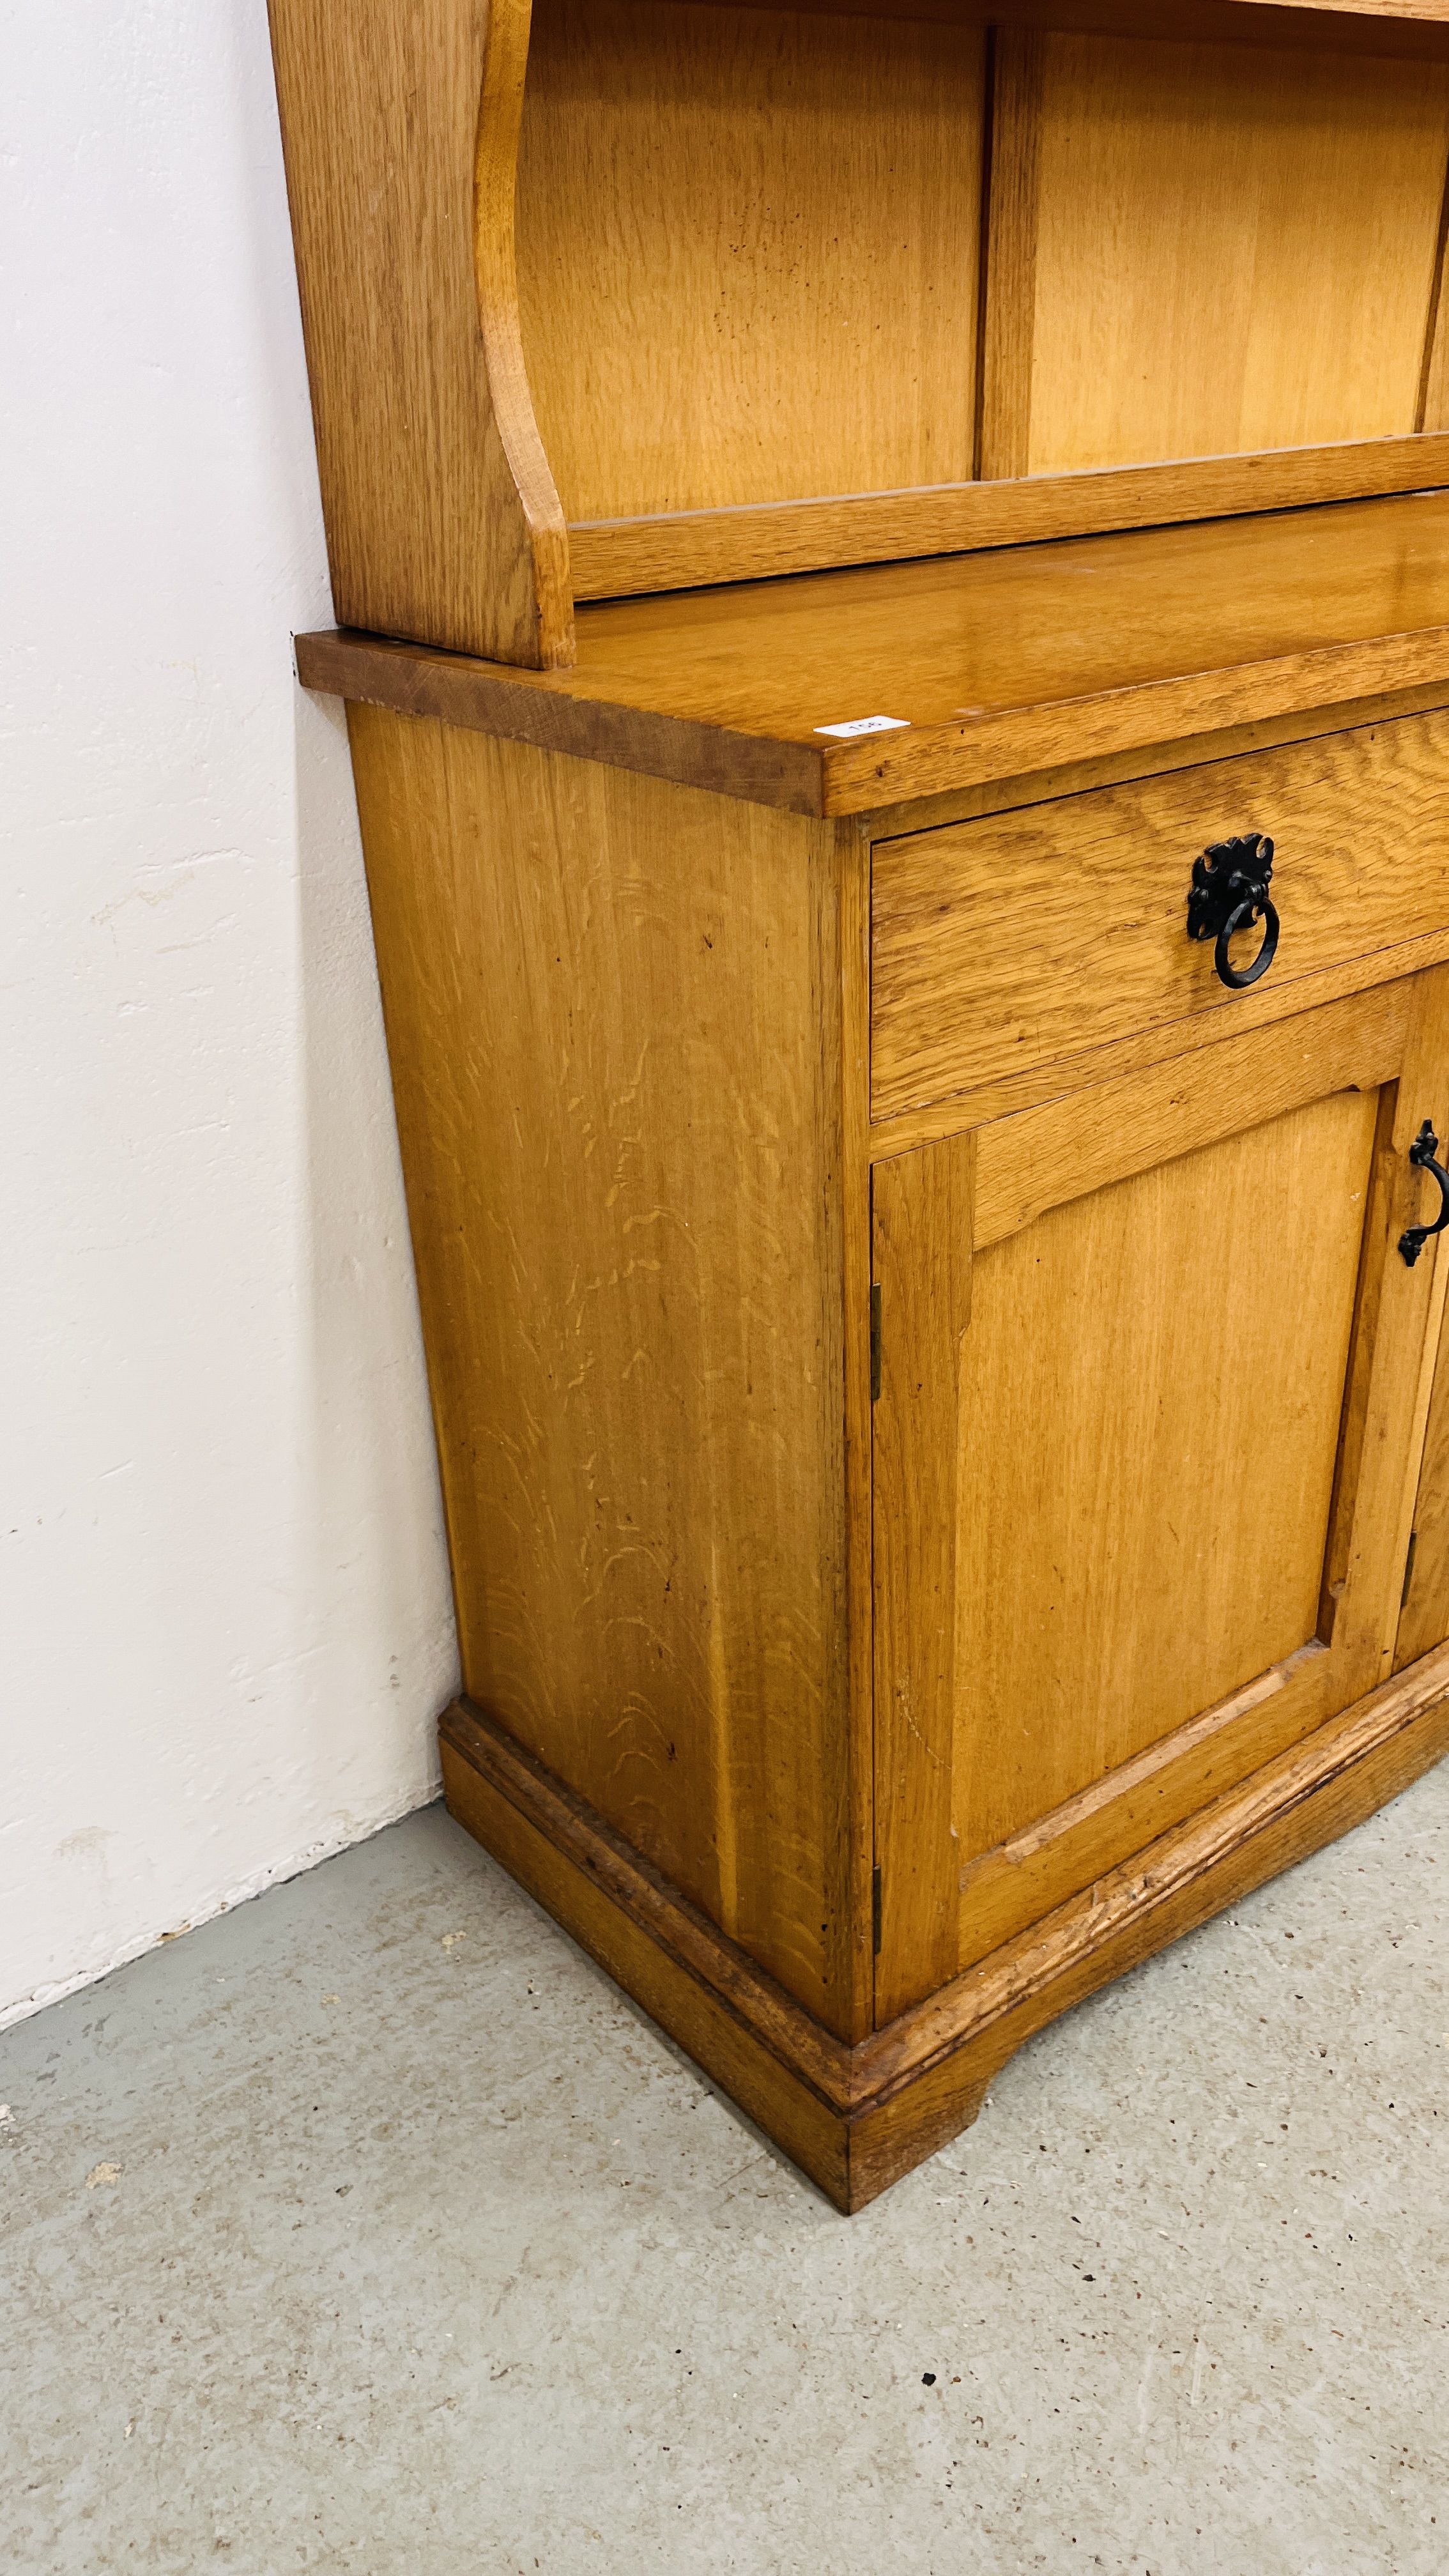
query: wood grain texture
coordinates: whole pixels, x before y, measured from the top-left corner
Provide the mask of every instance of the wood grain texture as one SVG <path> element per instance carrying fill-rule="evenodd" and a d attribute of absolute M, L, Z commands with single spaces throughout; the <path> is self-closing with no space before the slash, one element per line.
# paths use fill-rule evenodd
<path fill-rule="evenodd" d="M 970 784 L 957 790 L 929 795 L 849 818 L 846 828 L 872 841 L 898 839 L 914 833 L 1124 782 L 1201 766 L 1206 758 L 1225 759 L 1415 714 L 1433 712 L 1445 701 L 1443 683 L 1320 705 L 1214 729 L 1209 740 L 1198 733 Z"/>
<path fill-rule="evenodd" d="M 1332 1509 L 1322 1574 L 1318 1633 L 1324 1640 L 1333 1638 L 1345 1592 L 1355 1522 L 1350 1502 L 1360 1483 L 1370 1427 L 1373 1375 L 1378 1347 L 1380 1310 L 1390 1254 L 1389 1221 L 1398 1184 L 1393 1138 L 1399 1107 L 1396 1084 L 1385 1086 L 1379 1095 L 1367 1217 L 1360 1250 L 1351 1356 L 1341 1415 Z"/>
<path fill-rule="evenodd" d="M 1422 351 L 1421 370 L 1415 427 L 1418 432 L 1432 434 L 1441 431 L 1449 421 L 1449 309 L 1444 296 L 1446 247 L 1449 243 L 1449 170 L 1446 170 L 1428 311 Z"/>
<path fill-rule="evenodd" d="M 1429 1102 L 1449 1086 L 1449 967 L 1438 966 L 1415 977 L 1398 1081 L 1382 1093 L 1356 1296 L 1356 1313 L 1326 1558 L 1319 1633 L 1331 1641 L 1335 1666 L 1344 1676 L 1340 1706 L 1391 1674 L 1402 1600 L 1413 1491 L 1418 1481 L 1425 1425 L 1417 1400 L 1429 1346 L 1437 1337 L 1443 1299 L 1436 1260 L 1407 1267 L 1397 1252 L 1400 1235 L 1421 1211 L 1421 1176 L 1407 1158 Z"/>
<path fill-rule="evenodd" d="M 571 522 L 967 479 L 971 476 L 984 37 L 978 29 L 905 23 L 885 34 L 879 24 L 718 6 L 693 10 L 642 0 L 536 0 L 518 178 L 519 289 L 528 369 L 545 444 Z"/>
<path fill-rule="evenodd" d="M 1213 1020 L 1174 1025 L 1080 1055 L 1061 1059 L 1030 1074 L 1006 1078 L 873 1126 L 871 1158 L 880 1162 L 966 1128 L 979 1129 L 1053 1103 L 1066 1103 L 1074 1093 L 1178 1064 L 1186 1080 L 1192 1058 L 1204 1049 L 1228 1043 L 1221 1023 Z M 1272 1005 L 1261 987 L 1241 997 L 1244 1007 L 1228 1025 L 1241 1036 L 1267 1025 L 1301 1019 L 1335 1001 L 1376 990 L 1408 985 L 1416 974 L 1449 958 L 1448 929 L 1304 978 L 1292 987 L 1290 1009 Z"/>
<path fill-rule="evenodd" d="M 1088 795 L 875 846 L 872 887 L 872 1113 L 879 1119 L 1168 1024 L 1207 1018 L 1228 1025 L 1237 999 L 1215 975 L 1212 947 L 1186 938 L 1185 905 L 1193 860 L 1207 844 L 1247 828 L 1270 832 L 1275 844 L 1273 892 L 1284 927 L 1276 960 L 1260 991 L 1284 1007 L 1298 978 L 1443 928 L 1449 915 L 1449 715 L 1436 712 Z"/>
<path fill-rule="evenodd" d="M 559 536 L 563 509 L 538 430 L 524 359 L 516 273 L 515 200 L 519 140 L 531 30 L 531 0 L 487 0 L 474 155 L 473 244 L 478 313 L 493 421 L 528 534 L 533 576 L 533 624 L 517 624 L 511 658 L 547 669 L 566 666 L 573 660 L 572 593 L 566 534 Z M 477 640 L 467 642 L 430 628 L 428 639 L 477 651 L 497 649 Z M 488 458 L 490 488 L 508 505 L 507 489 Z"/>
<path fill-rule="evenodd" d="M 1191 1053 L 992 1122 L 976 1133 L 975 1244 L 978 1252 L 1028 1226 L 1048 1210 L 1155 1167 L 1167 1156 L 1188 1153 L 1350 1088 L 1368 1093 L 1396 1077 L 1405 1043 L 1413 987 L 1403 979 L 1331 1002 L 1286 1024 L 1225 1038 L 1209 1053 Z"/>
<path fill-rule="evenodd" d="M 1071 473 L 1028 475 L 1014 482 L 969 482 L 895 491 L 885 490 L 572 524 L 569 531 L 574 596 L 589 601 L 997 547 L 1425 490 L 1449 480 L 1449 417 L 1436 392 L 1426 398 L 1425 433 Z"/>
<path fill-rule="evenodd" d="M 617 704 L 605 679 L 595 695 L 522 685 L 527 675 L 488 663 L 354 633 L 332 632 L 297 637 L 296 668 L 303 685 L 347 699 L 448 725 L 804 815 L 820 816 L 825 802 L 823 756 L 818 748 L 660 710 Z"/>
<path fill-rule="evenodd" d="M 1421 398 L 1421 426 L 1425 433 L 1439 433 L 1449 426 L 1449 326 L 1449 309 L 1441 293 L 1434 310 L 1427 349 Z"/>
<path fill-rule="evenodd" d="M 1013 1940 L 852 2053 L 855 2092 L 882 2105 L 893 2092 L 955 2062 L 958 2083 L 993 2074 L 1030 2032 L 1225 1905 L 1348 1830 L 1442 1757 L 1449 1745 L 1449 1650 L 1440 1648 L 1326 1724 Z"/>
<path fill-rule="evenodd" d="M 962 1866 L 1292 1654 L 1315 1636 L 1377 1096 L 1340 1091 L 1202 1149 L 1162 1155 L 1152 1168 L 1064 1205 L 976 1258 L 960 1395 L 955 1835 Z M 1285 1244 L 1294 1246 L 1292 1314 L 1262 1292 Z M 1243 1437 L 1244 1388 L 1252 1387 L 1253 1438 Z"/>
<path fill-rule="evenodd" d="M 1240 1688 L 1102 1775 L 1075 1795 L 960 1867 L 959 1965 L 965 1969 L 1103 1877 L 1155 1837 L 1186 1820 L 1313 1730 L 1329 1700 L 1326 1646 L 1314 1638 Z"/>
<path fill-rule="evenodd" d="M 1393 1639 L 1392 1655 L 1381 1659 L 1381 1671 L 1398 1671 L 1411 1659 L 1404 1650 L 1403 1611 L 1408 1602 L 1417 1551 L 1413 1536 L 1423 1482 L 1426 1448 L 1449 1279 L 1449 1264 L 1440 1258 L 1440 1243 L 1436 1240 L 1427 1247 L 1427 1257 L 1433 1261 L 1432 1284 L 1423 1339 L 1405 1475 L 1401 1495 L 1396 1544 L 1389 1562 L 1390 1580 L 1398 1587 L 1385 1604 L 1385 1634 Z"/>
<path fill-rule="evenodd" d="M 1415 428 L 1449 142 L 1449 70 L 1314 54 L 1248 55 L 1236 49 L 1065 35 L 1044 39 L 1036 168 L 1033 350 L 1027 464 L 1038 473 L 1404 433 Z"/>
<path fill-rule="evenodd" d="M 822 2020 L 849 2028 L 854 1939 L 840 1802 L 849 1782 L 842 1348 L 840 961 L 834 832 L 444 728 L 354 709 L 352 741 L 450 1538 L 465 1687 Z"/>
<path fill-rule="evenodd" d="M 900 1506 L 877 1562 L 909 1605 L 911 1547 L 925 1576 L 939 1558 L 955 1603 L 951 1643 L 923 1613 L 915 1660 L 948 1673 L 952 1724 L 878 1731 L 878 1800 L 913 1815 L 908 1884 L 932 1890 L 930 1938 L 889 1951 L 894 1914 L 885 1880 L 878 2014 L 923 1997 L 939 1973 L 945 1884 L 956 1877 L 963 1966 L 1120 1862 L 1154 1826 L 1172 1823 L 1374 1687 L 1391 1660 L 1444 1286 L 1399 1262 L 1393 1249 L 1415 1203 L 1407 1151 L 1426 1095 L 1449 1080 L 1448 970 L 1441 968 L 975 1132 L 971 1318 L 955 1379 L 955 1545 L 939 1529 L 940 1452 L 952 1442 L 952 1391 L 901 1351 L 907 1384 L 926 1401 L 895 1412 L 892 1495 L 930 1495 L 929 1529 Z M 881 1185 L 971 1141 L 959 1138 L 875 1167 Z M 918 1301 L 940 1265 L 920 1227 Z M 891 1317 L 882 1305 L 882 1385 L 891 1366 Z M 1291 1306 L 1263 1294 L 1288 1265 Z"/>
<path fill-rule="evenodd" d="M 958 1378 L 971 1301 L 975 1140 L 967 1135 L 877 1169 L 872 1190 L 873 1269 L 880 1296 L 880 1389 L 873 1422 L 876 1846 L 882 1884 L 882 1943 L 876 1971 L 876 2021 L 951 1977 L 959 1963 L 952 1782 L 958 1712 L 956 1569 L 958 1545 Z"/>
<path fill-rule="evenodd" d="M 871 189 L 857 206 L 847 184 L 860 149 L 833 150 L 812 93 L 800 111 L 799 47 L 823 67 L 828 88 L 885 78 L 885 101 L 856 130 L 891 129 L 906 58 L 879 26 L 811 38 L 809 16 L 779 20 L 734 63 L 750 14 L 653 8 L 626 47 L 601 37 L 593 82 L 580 21 L 562 21 L 540 89 L 540 243 L 538 383 L 563 370 L 571 390 L 546 403 L 551 450 L 642 440 L 655 478 L 647 501 L 582 502 L 587 475 L 565 471 L 577 596 L 596 599 L 1167 520 L 1429 485 L 1443 471 L 1412 433 L 1442 426 L 1420 379 L 1438 284 L 1438 223 L 1449 143 L 1449 69 L 1058 35 L 1007 23 L 993 37 L 977 473 L 1026 481 L 998 491 L 967 480 L 918 489 L 892 482 L 886 447 L 858 423 L 862 387 L 878 387 L 881 370 L 857 368 L 833 393 L 833 371 L 861 334 L 820 296 L 787 329 L 749 315 L 750 381 L 737 382 L 740 337 L 718 281 L 737 272 L 754 213 L 730 216 L 727 258 L 714 247 L 720 204 L 739 194 L 731 132 L 708 94 L 703 25 L 734 76 L 711 83 L 749 110 L 755 64 L 774 45 L 790 50 L 749 133 L 789 133 L 784 172 L 753 181 L 772 228 L 750 271 L 767 299 L 781 261 L 792 285 L 812 266 L 799 244 L 821 217 L 854 282 L 884 273 Z M 913 223 L 909 293 L 928 295 L 933 273 L 956 290 L 973 251 L 973 212 L 965 194 Z M 556 172 L 593 153 L 598 106 L 624 59 L 625 116 L 603 109 L 604 155 L 574 249 Z M 963 418 L 956 356 L 971 335 L 947 332 L 948 367 L 917 323 L 906 388 L 934 387 L 939 420 Z M 670 184 L 682 52 L 687 100 L 705 111 L 682 184 Z M 935 156 L 910 150 L 911 117 L 933 134 L 937 104 L 927 88 L 892 148 L 896 187 Z M 588 327 L 563 320 L 599 270 Z M 622 374 L 606 403 L 592 381 L 615 351 Z M 659 498 L 675 459 L 692 480 L 687 497 Z M 572 150 L 552 149 L 559 113 L 579 123 Z M 672 256 L 651 262 L 639 247 L 667 229 Z M 659 24 L 689 24 L 689 38 L 660 42 Z M 681 450 L 658 426 L 692 421 Z M 697 278 L 679 245 L 705 244 Z M 768 410 L 772 435 L 763 452 L 754 424 Z M 622 229 L 593 203 L 629 209 Z M 958 114 L 974 144 L 975 106 Z M 650 113 L 648 148 L 632 131 Z"/>
<path fill-rule="evenodd" d="M 298 638 L 298 671 L 306 685 L 801 811 L 873 814 L 906 799 L 1374 694 L 1449 681 L 1449 496 L 1435 494 L 1031 548 L 592 607 L 578 613 L 579 663 L 571 672 L 533 673 L 349 635 Z M 845 742 L 817 733 L 819 726 L 883 712 L 904 719 L 905 730 Z"/>
<path fill-rule="evenodd" d="M 844 2210 L 862 2207 L 971 2120 L 993 2075 L 1026 2038 L 1072 2004 L 1373 1812 L 1449 1749 L 1449 1649 L 1437 1650 L 1138 1853 L 1126 1865 L 860 2044 L 848 2048 L 818 2027 L 748 1959 L 478 1711 L 458 1702 L 441 1725 L 445 1785 L 451 1811 Z"/>
<path fill-rule="evenodd" d="M 272 36 L 334 600 L 344 622 L 547 670 L 570 661 L 573 651 L 566 526 L 537 435 L 519 350 L 513 270 L 513 170 L 529 30 L 529 0 L 422 0 L 402 11 L 389 0 L 355 0 L 343 11 L 318 0 L 270 0 Z"/>
<path fill-rule="evenodd" d="M 838 1828 L 845 1841 L 844 1873 L 851 1938 L 850 2039 L 864 2038 L 874 2024 L 873 1871 L 875 1856 L 872 1520 L 871 1191 L 869 1100 L 869 841 L 851 823 L 835 826 L 840 891 L 842 1252 L 845 1482 L 849 1699 L 848 1775 L 839 1785 Z"/>
<path fill-rule="evenodd" d="M 1427 486 L 1443 466 L 1397 433 L 1436 424 L 1442 407 L 1432 314 L 1449 67 L 1040 34 L 1030 8 L 1001 30 L 980 439 L 973 437 L 984 30 L 968 7 L 881 18 L 796 12 L 541 0 L 525 103 L 529 0 L 432 0 L 411 15 L 368 0 L 342 17 L 310 0 L 273 0 L 274 42 L 335 595 L 346 622 L 547 670 L 570 660 L 570 560 L 555 472 L 576 522 L 574 583 L 590 599 L 1242 509 Z M 1311 33 L 1320 16 L 1237 7 L 1221 31 Z M 1379 20 L 1376 43 L 1440 43 L 1443 31 Z M 1239 327 L 1229 364 L 1218 304 L 1230 272 Z M 1034 478 L 993 494 L 971 481 L 977 443 L 984 471 Z M 1203 185 L 1192 154 L 1240 173 L 1233 190 Z M 525 110 L 518 195 L 523 316 L 516 270 L 514 173 Z M 887 367 L 879 353 L 904 331 L 913 363 Z M 1298 295 L 1305 246 L 1324 287 Z M 1150 259 L 1097 250 L 1130 234 Z M 1085 459 L 1133 470 L 1058 476 Z M 1200 9 L 1180 16 L 1183 33 L 1217 23 Z"/>
<path fill-rule="evenodd" d="M 1170 33 L 1179 40 L 1239 44 L 1258 49 L 1294 47 L 1373 55 L 1392 60 L 1442 60 L 1449 56 L 1449 11 L 1442 0 L 1173 0 Z M 795 0 L 803 11 L 837 17 L 867 16 L 889 24 L 902 19 L 945 23 L 1127 34 L 1160 38 L 1164 35 L 1162 0 Z M 744 6 L 775 7 L 778 0 L 741 0 Z"/>
<path fill-rule="evenodd" d="M 983 275 L 982 356 L 978 475 L 984 479 L 1025 476 L 1030 471 L 1040 144 L 1046 38 L 1036 31 L 1003 25 L 995 33 L 992 44 L 986 239 Z"/>
<path fill-rule="evenodd" d="M 1426 25 L 1449 23 L 1449 9 L 1443 0 L 1322 0 L 1322 5 L 1334 11 L 1352 12 L 1359 17 L 1375 17 L 1385 21 L 1416 22 Z M 1318 13 L 1321 0 L 1282 0 L 1285 7 Z M 1323 23 L 1325 32 L 1335 23 L 1326 19 Z"/>
<path fill-rule="evenodd" d="M 1413 1552 L 1403 1593 L 1395 1647 L 1395 1670 L 1401 1670 L 1449 1636 L 1449 1346 L 1441 1327 L 1411 1524 Z"/>

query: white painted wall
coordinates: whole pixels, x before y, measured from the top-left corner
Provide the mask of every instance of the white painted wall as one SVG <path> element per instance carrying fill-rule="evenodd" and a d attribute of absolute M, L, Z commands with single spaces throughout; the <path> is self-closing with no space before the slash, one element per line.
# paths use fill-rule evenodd
<path fill-rule="evenodd" d="M 290 632 L 332 621 L 263 0 L 25 0 L 0 8 L 0 516 L 0 921 L 0 2019 L 13 2018 L 426 1800 L 436 1784 L 432 1720 L 454 1683 L 455 1647 L 407 1235 L 342 710 L 296 690 Z"/>

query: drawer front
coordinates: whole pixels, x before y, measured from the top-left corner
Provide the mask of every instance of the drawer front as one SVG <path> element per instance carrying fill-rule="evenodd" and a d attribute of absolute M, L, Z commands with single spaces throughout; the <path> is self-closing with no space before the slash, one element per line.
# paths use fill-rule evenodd
<path fill-rule="evenodd" d="M 872 861 L 872 1118 L 888 1118 L 1168 1024 L 1249 1008 L 1254 1021 L 1303 1005 L 1292 989 L 1306 977 L 1449 927 L 1449 710 L 1440 710 L 875 844 Z M 1186 902 L 1194 859 L 1208 844 L 1252 829 L 1274 841 L 1272 894 L 1282 922 L 1277 956 L 1250 995 L 1230 992 L 1216 974 L 1213 945 L 1186 936 Z M 1233 946 L 1234 965 L 1250 962 L 1262 933 L 1250 929 Z M 1386 955 L 1385 975 L 1403 969 Z"/>

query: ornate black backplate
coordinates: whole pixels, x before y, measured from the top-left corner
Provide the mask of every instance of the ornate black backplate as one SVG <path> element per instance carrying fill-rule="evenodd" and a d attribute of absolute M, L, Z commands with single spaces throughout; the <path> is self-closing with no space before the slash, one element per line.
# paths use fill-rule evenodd
<path fill-rule="evenodd" d="M 1245 906 L 1252 906 L 1244 921 L 1257 918 L 1267 900 L 1271 881 L 1274 845 L 1271 839 L 1257 832 L 1248 832 L 1209 846 L 1193 863 L 1191 886 L 1187 900 L 1187 927 L 1189 936 L 1198 941 L 1217 940 L 1233 914 Z"/>

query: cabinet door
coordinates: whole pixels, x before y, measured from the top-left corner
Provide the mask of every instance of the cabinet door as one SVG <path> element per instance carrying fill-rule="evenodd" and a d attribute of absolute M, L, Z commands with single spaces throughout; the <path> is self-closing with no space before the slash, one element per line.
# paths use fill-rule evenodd
<path fill-rule="evenodd" d="M 1441 1325 L 1409 1540 L 1394 1661 L 1396 1672 L 1449 1637 L 1449 1339 Z"/>
<path fill-rule="evenodd" d="M 1436 1241 L 1410 1266 L 1399 1236 L 1439 1212 L 1436 1184 L 1407 1158 L 1425 1118 L 1449 1133 L 1449 969 L 1435 969 L 878 1164 L 873 1175 L 873 1277 L 879 1293 L 879 1389 L 873 1420 L 877 1861 L 881 1869 L 877 2021 L 925 1995 L 1377 1684 L 1391 1672 L 1445 1277 Z"/>

